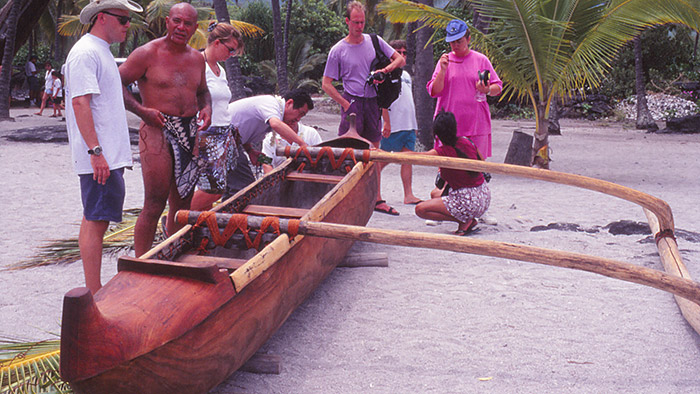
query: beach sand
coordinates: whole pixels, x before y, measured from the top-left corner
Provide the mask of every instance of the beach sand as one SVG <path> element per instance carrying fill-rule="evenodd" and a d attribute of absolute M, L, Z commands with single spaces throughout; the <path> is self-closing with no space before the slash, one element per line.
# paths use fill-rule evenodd
<path fill-rule="evenodd" d="M 352 253 L 385 252 L 389 257 L 389 268 L 337 268 L 260 350 L 282 357 L 280 375 L 263 375 L 238 372 L 211 393 L 384 393 L 407 392 L 454 393 L 612 392 L 621 393 L 696 393 L 700 391 L 700 338 L 684 320 L 670 293 L 585 272 L 496 258 L 423 249 L 356 243 Z M 644 133 L 626 124 L 562 120 L 562 136 L 551 136 L 552 170 L 590 176 L 634 188 L 665 200 L 673 209 L 679 247 L 690 272 L 697 278 L 700 274 L 700 210 L 696 207 L 700 190 L 700 137 L 693 135 Z M 604 226 L 622 220 L 647 223 L 641 207 L 592 191 L 495 174 L 490 184 L 492 200 L 488 215 L 496 224 L 481 224 L 474 238 L 524 244 L 600 256 L 662 270 L 651 234 L 612 235 Z M 6 139 L 19 129 L 61 124 L 59 120 L 31 115 L 35 109 L 11 109 L 16 122 L 0 122 L 0 167 L 3 171 L 0 199 L 3 203 L 0 231 L 1 267 L 32 257 L 45 241 L 77 236 L 81 211 L 78 178 L 72 172 L 68 143 L 13 142 Z M 14 271 L 1 271 L 0 336 L 29 340 L 52 339 L 59 333 L 63 293 L 83 284 L 82 267 L 79 263 Z M 382 196 L 402 214 L 398 217 L 375 213 L 369 223 L 370 227 L 448 234 L 457 228 L 452 222 L 431 228 L 413 214 L 413 205 L 404 205 L 398 165 L 389 165 L 382 174 Z M 534 130 L 533 121 L 494 120 L 492 162 L 503 162 L 514 129 Z M 133 171 L 126 171 L 127 193 L 125 208 L 139 208 L 143 200 L 140 167 L 137 162 Z M 333 138 L 339 116 L 313 110 L 302 122 L 320 128 L 324 139 Z M 428 198 L 436 170 L 414 166 L 414 189 L 417 197 Z M 585 231 L 531 230 L 552 223 L 576 224 Z M 116 273 L 116 258 L 106 256 L 102 269 L 103 283 Z M 130 125 L 138 126 L 138 120 L 130 115 Z"/>

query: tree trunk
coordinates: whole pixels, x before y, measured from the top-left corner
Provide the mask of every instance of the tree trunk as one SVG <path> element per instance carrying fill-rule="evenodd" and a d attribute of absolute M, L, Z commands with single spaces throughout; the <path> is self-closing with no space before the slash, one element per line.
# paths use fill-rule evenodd
<path fill-rule="evenodd" d="M 17 17 L 16 30 L 12 54 L 14 55 L 24 44 L 31 35 L 33 30 L 42 14 L 48 7 L 50 0 L 23 0 Z M 8 1 L 0 10 L 0 56 L 4 56 L 5 42 L 7 35 L 8 24 L 6 22 L 12 7 L 13 1 Z"/>
<path fill-rule="evenodd" d="M 419 141 L 425 149 L 432 149 L 434 144 L 431 130 L 436 101 L 427 93 L 426 86 L 427 82 L 431 79 L 434 68 L 433 57 L 433 48 L 432 44 L 425 47 L 430 38 L 433 33 L 433 29 L 428 27 L 423 27 L 416 35 L 416 50 L 415 65 L 413 83 L 413 91 L 416 108 L 416 114 L 418 126 L 418 135 Z M 421 3 L 431 6 L 433 5 L 433 0 L 421 0 Z"/>
<path fill-rule="evenodd" d="M 8 27 L 5 31 L 4 44 L 2 60 L 2 70 L 0 73 L 0 119 L 8 120 L 11 119 L 9 114 L 11 87 L 12 64 L 14 55 L 15 38 L 18 18 L 22 4 L 22 0 L 14 0 L 7 3 L 12 6 L 9 13 L 4 23 Z"/>
<path fill-rule="evenodd" d="M 415 62 L 417 49 L 416 44 L 416 33 L 413 32 L 417 26 L 417 22 L 412 22 L 406 25 L 407 32 L 406 39 L 407 53 L 405 69 L 413 75 L 414 74 L 415 66 L 414 68 Z"/>
<path fill-rule="evenodd" d="M 533 160 L 532 162 L 533 166 L 545 169 L 549 169 L 549 163 L 550 159 L 549 155 L 548 136 L 549 121 L 546 112 L 546 99 L 547 95 L 545 93 L 544 98 L 540 98 L 538 103 L 536 105 L 536 128 L 533 149 Z"/>
<path fill-rule="evenodd" d="M 284 52 L 283 43 L 284 39 L 282 33 L 280 9 L 279 0 L 271 0 L 273 21 L 273 31 L 275 51 L 275 59 L 277 71 L 277 88 L 279 95 L 285 95 L 288 89 L 287 74 L 287 68 L 286 70 L 287 60 Z"/>
<path fill-rule="evenodd" d="M 287 0 L 287 6 L 285 22 L 283 36 L 284 37 L 283 42 L 283 56 L 285 60 L 285 71 L 288 58 L 289 44 L 289 36 L 291 16 L 292 10 L 293 0 Z M 292 88 L 287 81 L 287 90 Z M 285 74 L 287 77 L 289 75 Z"/>
<path fill-rule="evenodd" d="M 642 55 L 641 37 L 638 36 L 633 39 L 634 45 L 635 71 L 635 85 L 637 102 L 637 106 L 636 129 L 659 130 L 648 108 L 646 96 Z"/>
<path fill-rule="evenodd" d="M 229 88 L 232 94 L 232 101 L 233 101 L 246 97 L 243 81 L 238 57 L 229 57 L 225 63 L 226 72 Z M 230 23 L 230 18 L 225 0 L 213 0 L 213 6 L 216 16 L 218 22 L 223 22 Z"/>
<path fill-rule="evenodd" d="M 475 28 L 483 34 L 487 34 L 489 27 L 490 23 L 490 19 L 481 15 L 476 8 L 472 3 L 471 7 L 473 12 L 473 24 Z"/>

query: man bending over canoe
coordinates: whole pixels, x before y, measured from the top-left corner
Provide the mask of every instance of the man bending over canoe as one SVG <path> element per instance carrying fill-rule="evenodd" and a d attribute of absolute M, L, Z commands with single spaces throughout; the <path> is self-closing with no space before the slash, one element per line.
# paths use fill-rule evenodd
<path fill-rule="evenodd" d="M 142 12 L 141 6 L 129 0 L 93 0 L 80 12 L 80 23 L 90 25 L 88 32 L 71 48 L 66 61 L 66 107 L 67 127 L 75 170 L 80 177 L 83 217 L 79 234 L 79 246 L 87 286 L 93 294 L 101 287 L 101 265 L 103 238 L 110 221 L 121 222 L 124 198 L 125 198 L 124 169 L 132 167 L 132 157 L 119 71 L 109 48 L 110 43 L 124 42 L 130 22 L 130 11 Z"/>
<path fill-rule="evenodd" d="M 261 152 L 254 150 L 251 146 L 262 142 L 267 133 L 274 131 L 277 135 L 290 143 L 294 143 L 300 146 L 307 146 L 306 142 L 289 126 L 296 123 L 314 107 L 313 101 L 308 93 L 298 88 L 287 93 L 284 98 L 271 95 L 260 95 L 238 100 L 229 104 L 228 110 L 232 117 L 231 124 L 239 131 L 240 139 L 238 161 L 234 171 L 228 172 L 226 190 L 223 196 L 224 200 L 252 183 L 255 179 L 250 167 L 250 162 L 256 163 Z M 210 208 L 212 203 L 220 198 L 220 195 L 210 194 L 198 190 L 192 204 L 192 210 L 206 210 Z M 250 156 L 250 161 L 244 153 L 244 149 Z"/>
<path fill-rule="evenodd" d="M 178 229 L 173 219 L 178 209 L 189 209 L 194 189 L 202 168 L 201 160 L 196 153 L 198 130 L 206 130 L 211 122 L 211 98 L 206 84 L 204 59 L 199 52 L 188 46 L 188 42 L 197 29 L 197 13 L 194 7 L 187 3 L 178 3 L 172 7 L 166 20 L 167 36 L 152 41 L 136 49 L 119 68 L 125 93 L 126 108 L 142 118 L 139 144 L 145 195 L 143 209 L 136 223 L 134 241 L 136 256 L 140 256 L 151 248 L 159 218 L 168 202 L 169 206 L 167 233 L 172 234 Z M 127 92 L 126 86 L 137 80 L 143 105 Z"/>

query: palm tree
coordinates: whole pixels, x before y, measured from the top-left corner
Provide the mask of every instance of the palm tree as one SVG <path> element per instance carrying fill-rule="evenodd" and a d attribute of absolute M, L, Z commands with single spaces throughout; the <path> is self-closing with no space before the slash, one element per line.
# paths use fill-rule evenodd
<path fill-rule="evenodd" d="M 279 0 L 271 0 L 271 4 L 274 42 L 275 46 L 275 56 L 277 68 L 277 85 L 278 91 L 281 95 L 285 95 L 288 89 L 287 72 L 286 68 L 287 64 L 287 56 L 286 49 L 282 32 L 280 8 Z"/>
<path fill-rule="evenodd" d="M 646 87 L 644 81 L 644 75 L 642 57 L 642 51 L 641 36 L 637 36 L 634 40 L 635 77 L 636 103 L 637 114 L 636 119 L 636 128 L 638 129 L 659 130 L 648 108 L 646 94 Z"/>
<path fill-rule="evenodd" d="M 13 55 L 21 48 L 31 35 L 40 18 L 49 5 L 50 0 L 23 0 L 17 17 L 16 30 Z M 8 1 L 0 10 L 0 58 L 4 54 L 6 31 L 8 27 L 7 20 L 14 1 Z"/>
<path fill-rule="evenodd" d="M 313 42 L 311 39 L 303 35 L 296 35 L 293 40 L 290 47 L 291 59 L 291 67 L 287 73 L 289 88 L 294 89 L 299 88 L 303 88 L 319 90 L 321 87 L 319 82 L 309 77 L 309 75 L 316 67 L 325 63 L 327 58 L 326 54 L 318 53 L 310 55 Z M 275 63 L 269 60 L 265 60 L 258 64 L 258 68 L 262 75 L 264 75 L 269 82 L 278 83 L 277 72 L 279 68 Z M 281 87 L 279 93 L 282 94 Z"/>
<path fill-rule="evenodd" d="M 548 114 L 554 95 L 566 98 L 575 92 L 598 86 L 621 47 L 636 36 L 644 28 L 655 25 L 670 23 L 684 24 L 696 30 L 700 27 L 700 0 L 557 0 L 475 0 L 470 2 L 481 17 L 490 19 L 490 30 L 485 34 L 472 27 L 472 45 L 490 58 L 501 78 L 506 82 L 503 97 L 528 98 L 535 111 L 536 123 L 533 164 L 549 168 Z M 405 0 L 385 0 L 379 7 L 381 13 L 385 14 L 390 22 L 401 23 L 420 21 L 434 28 L 443 28 L 454 16 L 441 10 Z"/>
<path fill-rule="evenodd" d="M 4 50 L 2 58 L 2 70 L 0 73 L 0 119 L 10 119 L 9 110 L 9 101 L 11 86 L 12 64 L 14 57 L 14 51 L 17 22 L 22 4 L 22 0 L 14 0 L 8 3 L 11 7 L 8 17 L 6 19 L 7 30 L 4 45 Z"/>

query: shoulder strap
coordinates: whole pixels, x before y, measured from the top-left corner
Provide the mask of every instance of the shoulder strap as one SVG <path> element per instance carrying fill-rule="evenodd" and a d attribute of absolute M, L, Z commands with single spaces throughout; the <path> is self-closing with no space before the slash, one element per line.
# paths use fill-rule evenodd
<path fill-rule="evenodd" d="M 467 136 L 463 136 L 459 138 L 464 138 L 468 140 L 471 143 L 475 150 L 476 150 L 478 159 L 483 161 L 482 155 L 481 155 L 479 150 L 475 143 Z"/>
<path fill-rule="evenodd" d="M 386 55 L 384 55 L 379 46 L 378 38 L 376 34 L 370 34 L 375 51 L 375 56 L 378 58 L 382 56 L 383 54 L 386 58 Z"/>

